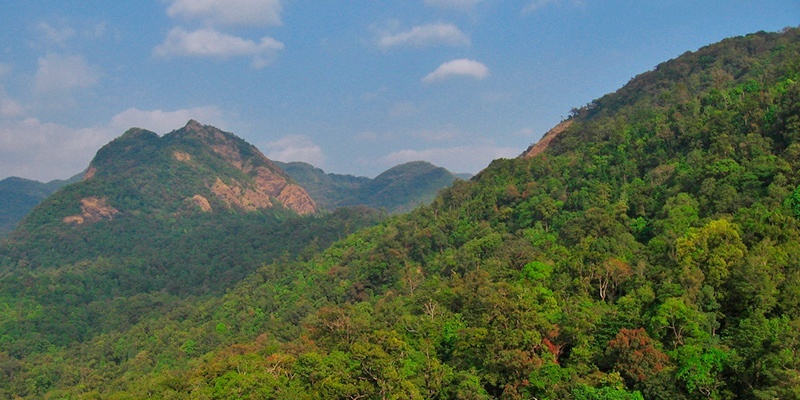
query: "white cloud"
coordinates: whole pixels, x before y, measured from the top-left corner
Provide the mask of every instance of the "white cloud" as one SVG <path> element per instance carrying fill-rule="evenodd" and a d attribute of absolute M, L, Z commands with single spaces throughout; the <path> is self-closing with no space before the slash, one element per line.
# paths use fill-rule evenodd
<path fill-rule="evenodd" d="M 447 8 L 465 10 L 469 10 L 475 7 L 481 0 L 425 0 L 424 3 L 427 6 L 431 6 L 443 8 Z"/>
<path fill-rule="evenodd" d="M 69 92 L 75 89 L 81 89 L 93 86 L 98 83 L 98 74 L 95 69 L 91 66 L 80 56 L 62 56 L 54 54 L 49 54 L 38 59 L 38 69 L 35 75 L 34 82 L 34 87 L 37 92 L 42 93 L 61 94 Z"/>
<path fill-rule="evenodd" d="M 172 18 L 179 17 L 196 20 L 200 20 L 211 25 L 237 25 L 260 26 L 277 26 L 282 24 L 280 16 L 282 9 L 281 2 L 277 0 L 228 0 L 224 1 L 214 0 L 174 0 L 167 10 L 167 14 Z"/>
<path fill-rule="evenodd" d="M 269 37 L 265 37 L 258 42 L 218 32 L 212 29 L 202 29 L 192 32 L 188 32 L 180 28 L 174 28 L 169 32 L 165 41 L 154 49 L 154 54 L 163 57 L 188 56 L 220 58 L 224 59 L 233 57 L 250 56 L 254 58 L 253 65 L 258 68 L 265 66 L 269 63 L 278 51 L 284 48 L 284 44 Z"/>
<path fill-rule="evenodd" d="M 433 148 L 421 150 L 401 150 L 385 156 L 381 161 L 387 166 L 392 166 L 412 161 L 424 160 L 436 165 L 444 167 L 453 172 L 477 173 L 484 168 L 493 160 L 499 158 L 514 158 L 520 153 L 518 148 L 497 147 L 491 144 L 477 144 L 470 146 L 463 146 L 447 148 Z"/>
<path fill-rule="evenodd" d="M 470 38 L 453 24 L 437 23 L 439 24 L 430 24 L 414 27 L 407 31 L 395 34 L 384 33 L 378 40 L 379 47 L 387 48 L 403 46 L 423 47 L 437 45 L 461 46 L 470 44 Z"/>
<path fill-rule="evenodd" d="M 85 169 L 92 157 L 99 148 L 113 138 L 112 132 L 106 127 L 95 127 L 75 129 L 61 125 L 41 122 L 33 117 L 24 120 L 4 121 L 0 124 L 0 171 L 7 176 L 17 176 L 44 181 L 67 178 Z"/>
<path fill-rule="evenodd" d="M 170 131 L 184 126 L 189 119 L 199 120 L 203 123 L 219 124 L 223 114 L 214 106 L 171 111 L 128 109 L 114 116 L 109 123 L 91 127 L 75 128 L 57 124 L 42 122 L 35 118 L 0 118 L 0 170 L 3 176 L 17 176 L 44 181 L 67 178 L 85 169 L 99 148 L 132 127 L 139 127 L 160 132 Z"/>
<path fill-rule="evenodd" d="M 163 134 L 182 127 L 191 119 L 197 120 L 204 124 L 212 125 L 220 128 L 224 128 L 224 124 L 222 120 L 222 112 L 217 107 L 211 106 L 186 109 L 181 109 L 173 111 L 155 110 L 140 110 L 136 108 L 130 108 L 114 116 L 111 121 L 110 126 L 120 132 L 123 132 L 129 128 L 136 127 Z"/>
<path fill-rule="evenodd" d="M 308 163 L 318 167 L 324 166 L 325 158 L 322 150 L 320 146 L 315 144 L 309 137 L 302 135 L 290 135 L 274 141 L 266 143 L 263 147 L 266 151 L 267 158 L 283 162 L 300 161 Z"/>
<path fill-rule="evenodd" d="M 481 63 L 473 60 L 465 59 L 457 59 L 442 64 L 433 72 L 429 74 L 422 79 L 424 83 L 430 83 L 446 79 L 450 77 L 456 76 L 473 77 L 471 78 L 482 79 L 488 77 L 490 72 L 488 67 Z"/>
<path fill-rule="evenodd" d="M 75 29 L 68 27 L 54 27 L 45 22 L 38 23 L 35 28 L 40 34 L 44 42 L 50 44 L 56 44 L 60 45 L 65 43 L 76 35 Z"/>
<path fill-rule="evenodd" d="M 24 110 L 15 100 L 7 96 L 4 91 L 0 87 L 0 117 L 16 117 L 22 115 Z"/>

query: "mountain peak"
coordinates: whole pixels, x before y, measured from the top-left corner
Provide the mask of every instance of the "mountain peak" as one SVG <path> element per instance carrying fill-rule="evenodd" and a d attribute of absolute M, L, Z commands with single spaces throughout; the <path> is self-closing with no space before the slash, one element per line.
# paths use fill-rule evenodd
<path fill-rule="evenodd" d="M 278 167 L 253 146 L 235 135 L 190 119 L 184 127 L 162 136 L 143 129 L 133 128 L 100 149 L 91 163 L 85 178 L 94 182 L 80 191 L 81 195 L 70 201 L 82 204 L 89 198 L 102 198 L 122 215 L 126 213 L 157 212 L 174 212 L 198 209 L 203 211 L 231 209 L 245 211 L 264 210 L 280 205 L 299 214 L 316 213 L 316 203 L 303 188 L 297 185 Z M 203 206 L 192 207 L 192 203 Z"/>

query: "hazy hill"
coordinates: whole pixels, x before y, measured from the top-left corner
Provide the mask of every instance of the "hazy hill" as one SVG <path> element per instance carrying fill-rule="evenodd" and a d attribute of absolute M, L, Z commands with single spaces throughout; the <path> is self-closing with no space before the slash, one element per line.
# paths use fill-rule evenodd
<path fill-rule="evenodd" d="M 0 181 L 0 221 L 0 236 L 4 236 L 14 229 L 22 218 L 44 199 L 65 185 L 79 181 L 84 174 L 79 174 L 67 180 L 54 180 L 46 183 L 17 177 L 10 177 Z"/>
<path fill-rule="evenodd" d="M 305 259 L 279 259 L 264 266 L 223 295 L 172 305 L 152 304 L 162 312 L 65 347 L 49 346 L 38 337 L 40 317 L 26 276 L 5 275 L 4 292 L 15 301 L 0 311 L 3 329 L 0 353 L 5 393 L 31 398 L 234 398 L 645 399 L 800 399 L 800 50 L 800 29 L 763 33 L 729 39 L 686 54 L 637 77 L 620 90 L 579 109 L 532 155 L 494 162 L 469 182 L 459 181 L 439 194 L 432 204 L 358 232 Z M 80 286 L 72 284 L 66 295 L 81 296 Z"/>
<path fill-rule="evenodd" d="M 329 173 L 304 162 L 276 163 L 300 185 L 306 189 L 322 208 L 330 210 L 345 206 L 365 205 L 374 208 L 385 209 L 392 213 L 407 212 L 419 205 L 431 202 L 438 191 L 451 185 L 459 177 L 445 169 L 423 161 L 416 161 L 396 166 L 380 174 L 374 179 Z"/>

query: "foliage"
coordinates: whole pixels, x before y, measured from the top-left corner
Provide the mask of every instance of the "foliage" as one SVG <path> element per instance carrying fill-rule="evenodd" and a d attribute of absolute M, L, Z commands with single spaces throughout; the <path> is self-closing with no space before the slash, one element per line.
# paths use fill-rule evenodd
<path fill-rule="evenodd" d="M 553 141 L 545 152 L 531 159 L 496 160 L 470 182 L 459 181 L 438 195 L 433 203 L 343 238 L 323 250 L 272 258 L 226 291 L 192 298 L 163 289 L 125 297 L 110 296 L 89 309 L 79 307 L 85 284 L 53 269 L 5 269 L 1 321 L 9 330 L 0 339 L 0 392 L 25 398 L 310 398 L 601 399 L 797 398 L 800 378 L 800 228 L 791 196 L 800 183 L 800 148 L 797 125 L 800 102 L 800 28 L 778 33 L 761 33 L 730 39 L 669 61 L 574 114 L 572 126 Z M 74 314 L 90 333 L 61 346 L 54 332 L 72 335 L 70 324 L 49 330 L 47 317 L 57 299 L 65 303 L 62 315 Z M 101 314 L 119 300 L 138 319 L 123 325 Z M 94 265 L 54 260 L 82 272 Z M 159 272 L 143 268 L 139 275 L 151 279 Z M 72 288 L 65 293 L 52 281 Z"/>

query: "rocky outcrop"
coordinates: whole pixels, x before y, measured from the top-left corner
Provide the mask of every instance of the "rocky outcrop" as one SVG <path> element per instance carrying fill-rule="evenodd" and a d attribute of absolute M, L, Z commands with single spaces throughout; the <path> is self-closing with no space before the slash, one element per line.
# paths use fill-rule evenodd
<path fill-rule="evenodd" d="M 212 208 L 208 200 L 204 197 L 198 194 L 192 197 L 185 199 L 185 203 L 189 204 L 197 208 L 203 212 L 213 212 Z"/>
<path fill-rule="evenodd" d="M 64 217 L 63 222 L 65 223 L 79 225 L 86 223 L 98 222 L 102 220 L 112 220 L 114 216 L 120 212 L 118 210 L 110 206 L 105 198 L 89 197 L 81 198 L 81 214 Z"/>
<path fill-rule="evenodd" d="M 317 212 L 317 206 L 315 202 L 302 187 L 296 184 L 278 167 L 253 146 L 233 135 L 210 126 L 200 124 L 192 119 L 178 134 L 193 137 L 201 141 L 220 157 L 237 169 L 253 178 L 254 185 L 230 179 L 225 183 L 218 177 L 210 187 L 212 192 L 229 207 L 247 211 L 273 207 L 275 199 L 285 207 L 302 215 Z M 180 157 L 174 153 L 175 159 L 185 159 L 188 154 Z"/>

